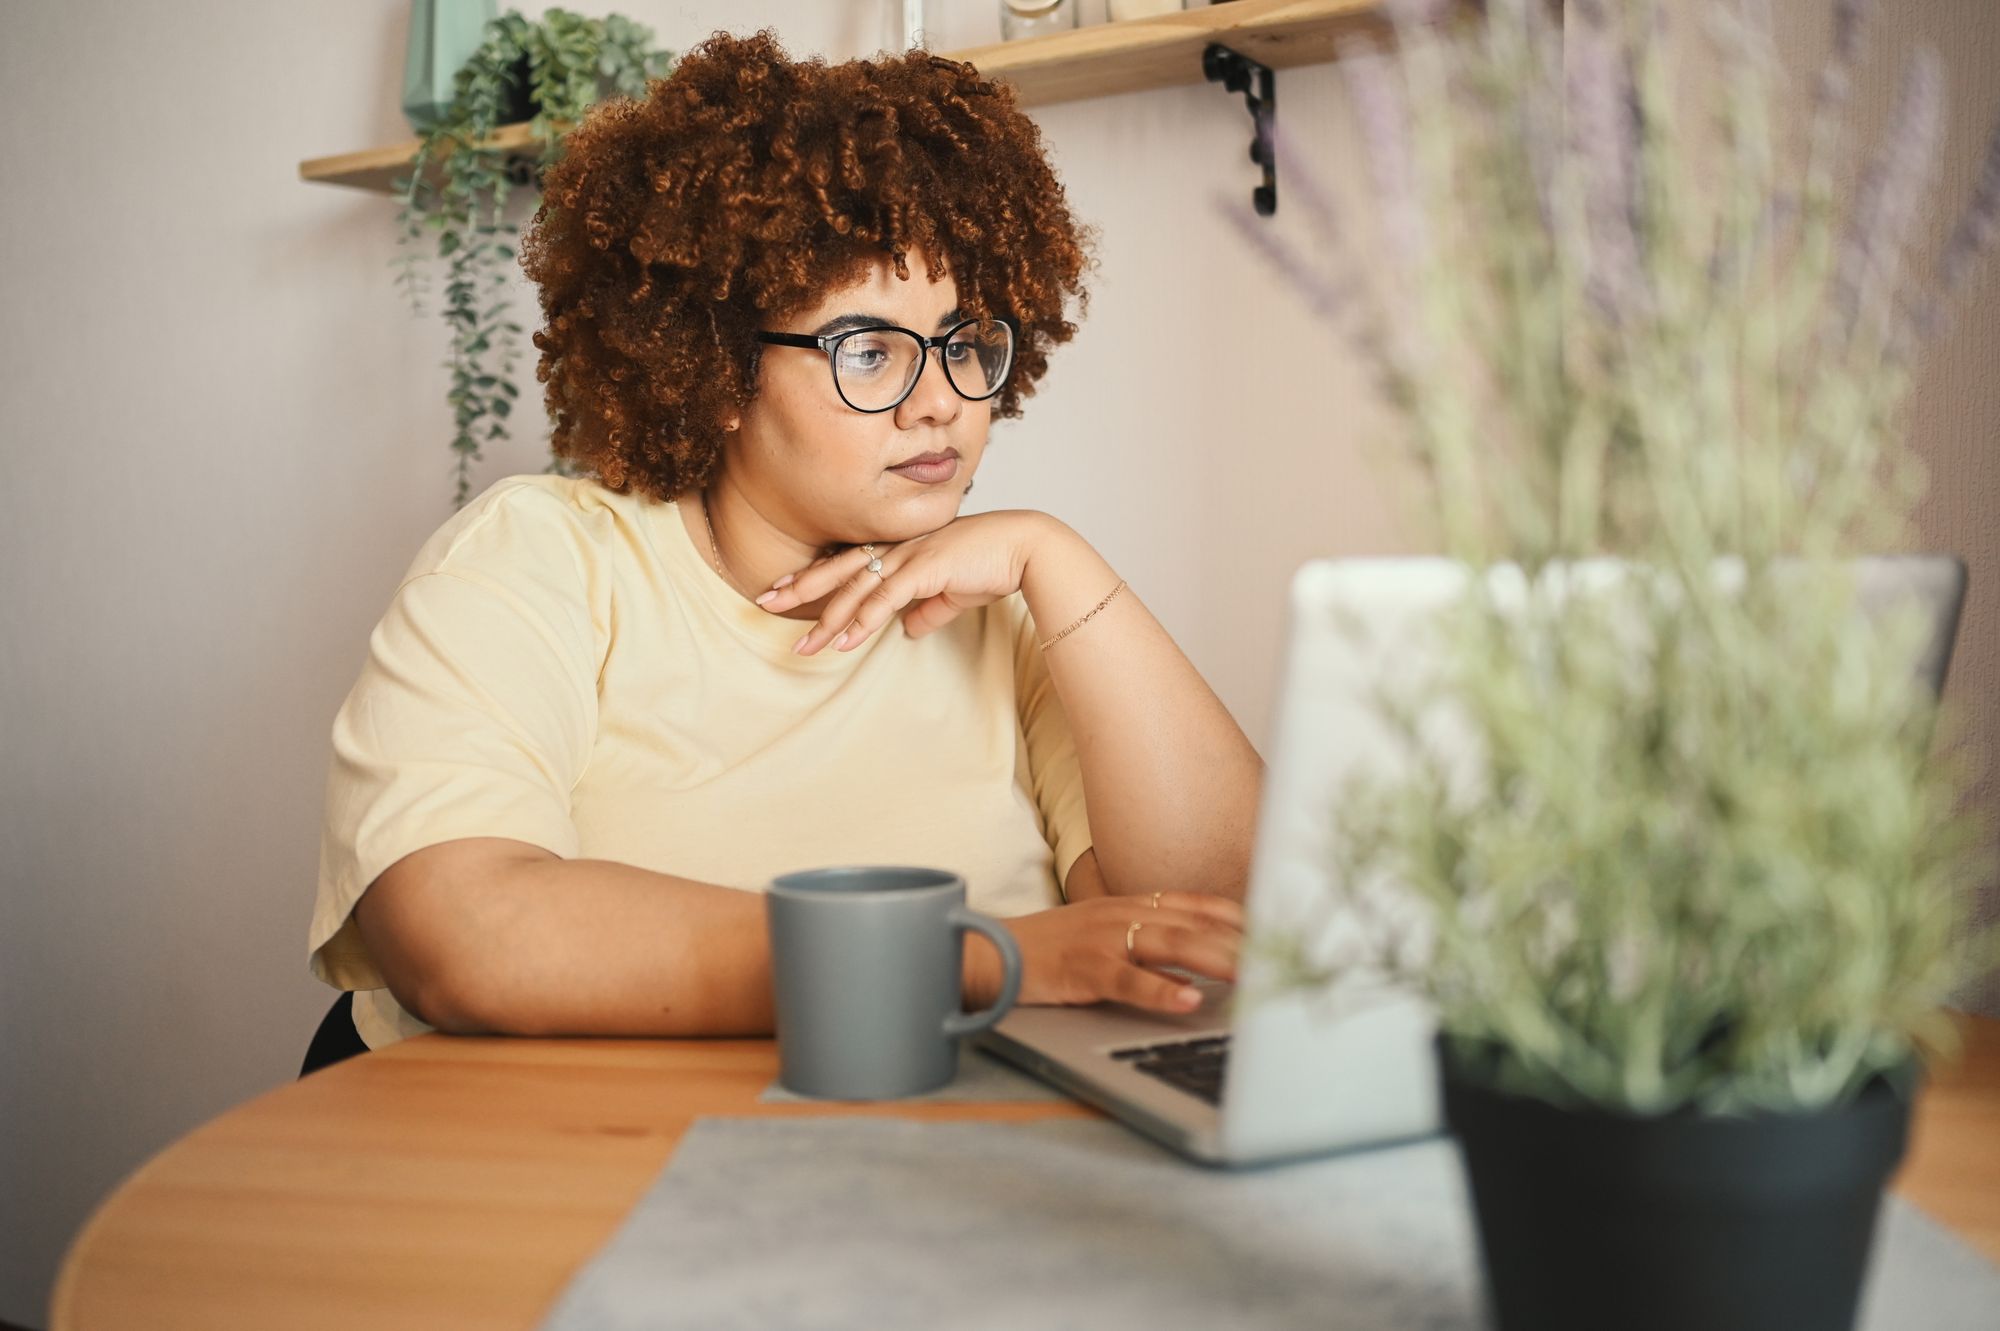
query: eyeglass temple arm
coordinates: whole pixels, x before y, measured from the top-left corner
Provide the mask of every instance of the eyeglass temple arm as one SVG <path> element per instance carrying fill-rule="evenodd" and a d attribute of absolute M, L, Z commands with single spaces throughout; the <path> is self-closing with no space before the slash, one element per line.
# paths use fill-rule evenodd
<path fill-rule="evenodd" d="M 832 336 L 823 338 L 810 335 L 759 331 L 755 336 L 759 342 L 812 349 L 824 349 L 825 343 L 832 340 Z"/>

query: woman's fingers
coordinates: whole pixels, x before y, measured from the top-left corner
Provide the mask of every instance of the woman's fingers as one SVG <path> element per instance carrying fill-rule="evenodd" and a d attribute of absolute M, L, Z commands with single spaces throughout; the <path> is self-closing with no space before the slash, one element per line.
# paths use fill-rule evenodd
<path fill-rule="evenodd" d="M 886 620 L 911 598 L 905 581 L 896 579 L 896 571 L 886 562 L 880 577 L 864 568 L 828 600 L 818 621 L 801 640 L 796 650 L 809 655 L 829 643 L 842 650 L 850 650 L 859 645 L 873 628 Z"/>
<path fill-rule="evenodd" d="M 1157 908 L 1150 897 L 1096 897 L 1009 920 L 1025 961 L 1021 1002 L 1035 1004 L 1089 1004 L 1109 999 L 1164 1012 L 1186 1012 L 1199 1002 L 1181 997 L 1191 977 L 1234 982 L 1242 941 L 1240 904 L 1198 893 L 1162 892 Z M 1186 973 L 1180 977 L 1160 973 L 1168 968 Z"/>
<path fill-rule="evenodd" d="M 887 549 L 876 547 L 883 565 L 879 574 L 868 565 L 877 557 L 857 547 L 835 555 L 802 571 L 788 585 L 767 591 L 756 599 L 767 612 L 776 613 L 826 597 L 818 619 L 793 646 L 796 653 L 811 655 L 831 643 L 843 650 L 851 650 L 924 590 L 904 578 L 897 580 L 896 573 L 907 562 L 906 543 Z"/>
<path fill-rule="evenodd" d="M 1159 908 L 1187 911 L 1241 931 L 1246 923 L 1242 902 L 1212 893 L 1179 891 L 1162 891 L 1158 896 Z M 1117 898 L 1148 908 L 1154 897 L 1149 894 Z"/>
<path fill-rule="evenodd" d="M 794 651 L 809 656 L 829 646 L 851 652 L 900 615 L 908 637 L 932 633 L 965 611 L 1017 592 L 1030 543 L 1026 533 L 1043 529 L 1041 524 L 1024 522 L 1019 514 L 989 514 L 960 519 L 896 543 L 879 545 L 879 563 L 861 546 L 844 550 L 801 572 L 785 586 L 775 585 L 755 598 L 770 613 L 783 614 L 802 606 L 819 605 L 818 620 L 794 643 Z"/>
<path fill-rule="evenodd" d="M 1180 981 L 1138 967 L 1122 966 L 1112 975 L 1107 998 L 1143 1009 L 1171 1013 L 1187 1013 L 1200 1005 L 1201 992 Z"/>
<path fill-rule="evenodd" d="M 885 564 L 883 579 L 864 573 L 863 582 L 876 584 L 859 590 L 847 606 L 838 606 L 839 596 L 830 606 L 824 622 L 829 625 L 845 624 L 832 640 L 839 650 L 852 651 L 877 629 L 888 623 L 904 606 L 939 589 L 923 585 L 928 579 L 905 558 L 891 568 Z"/>
<path fill-rule="evenodd" d="M 1241 936 L 1233 931 L 1219 931 L 1211 926 L 1188 926 L 1163 921 L 1150 924 L 1139 920 L 1139 929 L 1128 932 L 1131 939 L 1130 960 L 1138 966 L 1153 968 L 1174 967 L 1207 977 L 1233 982 L 1236 978 Z"/>
<path fill-rule="evenodd" d="M 769 612 L 778 613 L 817 600 L 852 580 L 856 573 L 864 570 L 872 557 L 857 545 L 816 560 L 805 568 L 784 577 L 757 598 L 757 603 Z M 877 545 L 877 551 L 882 552 L 885 547 Z"/>

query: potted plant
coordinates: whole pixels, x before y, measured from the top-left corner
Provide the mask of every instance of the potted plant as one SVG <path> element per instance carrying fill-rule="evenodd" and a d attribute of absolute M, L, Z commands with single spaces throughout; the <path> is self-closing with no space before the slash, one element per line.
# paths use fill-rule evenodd
<path fill-rule="evenodd" d="M 1488 1298 L 1506 1331 L 1850 1328 L 1883 1187 L 1900 1158 L 1924 1060 L 1952 1046 L 1948 999 L 1995 961 L 1994 934 L 1973 928 L 1972 896 L 1989 865 L 1963 809 L 1968 777 L 1958 753 L 1931 754 L 1937 701 L 1909 681 L 1911 623 L 1862 628 L 1848 555 L 1904 548 L 1923 477 L 1899 436 L 1914 352 L 1949 324 L 1951 298 L 2000 225 L 2000 133 L 1929 283 L 1903 280 L 1911 229 L 1930 187 L 1943 103 L 1936 55 L 1920 53 L 1850 209 L 1836 207 L 1850 79 L 1864 39 L 1865 4 L 1836 0 L 1834 54 L 1812 95 L 1801 173 L 1780 171 L 1769 35 L 1740 8 L 1716 6 L 1700 37 L 1668 24 L 1652 0 L 1573 2 L 1560 29 L 1541 0 L 1489 0 L 1479 21 L 1446 21 L 1400 4 L 1394 54 L 1357 42 L 1340 62 L 1372 158 L 1387 276 L 1333 275 L 1232 201 L 1222 206 L 1370 367 L 1406 425 L 1444 548 L 1469 568 L 1465 602 L 1443 621 L 1443 676 L 1380 698 L 1410 766 L 1348 787 L 1329 816 L 1329 885 L 1342 931 L 1376 925 L 1360 961 L 1334 966 L 1310 936 L 1253 939 L 1285 961 L 1292 985 L 1327 989 L 1368 970 L 1416 987 L 1436 1006 L 1442 1101 L 1472 1187 Z M 1279 140 L 1282 167 L 1329 251 L 1342 241 L 1332 201 Z M 1480 757 L 1473 780 L 1447 766 L 1431 728 L 1444 715 Z M 1600 555 L 1623 575 L 1591 582 Z"/>
<path fill-rule="evenodd" d="M 518 390 L 510 378 L 520 326 L 507 318 L 505 291 L 520 228 L 503 220 L 513 186 L 538 184 L 540 170 L 560 157 L 564 132 L 607 96 L 645 97 L 650 80 L 668 75 L 674 55 L 652 47 L 652 30 L 616 14 L 598 20 L 553 7 L 534 22 L 511 10 L 485 24 L 483 41 L 455 75 L 453 100 L 443 118 L 422 136 L 409 176 L 395 182 L 402 199 L 398 286 L 405 287 L 416 313 L 425 313 L 417 243 L 427 230 L 437 232 L 436 256 L 448 265 L 444 314 L 451 334 L 449 401 L 454 409 L 457 472 L 456 507 L 471 498 L 470 468 L 484 439 L 501 438 Z M 526 118 L 539 148 L 533 163 L 513 159 L 487 142 L 500 126 Z M 567 471 L 563 461 L 553 458 L 548 471 Z"/>

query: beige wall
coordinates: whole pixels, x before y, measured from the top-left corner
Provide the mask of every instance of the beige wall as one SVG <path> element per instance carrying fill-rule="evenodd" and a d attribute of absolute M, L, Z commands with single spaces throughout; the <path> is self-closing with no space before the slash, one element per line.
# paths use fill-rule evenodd
<path fill-rule="evenodd" d="M 8 435 L 0 463 L 0 1130 L 0 1319 L 39 1327 L 56 1258 L 93 1203 L 149 1155 L 210 1115 L 290 1078 L 327 999 L 303 964 L 329 725 L 398 574 L 451 507 L 442 327 L 410 316 L 392 285 L 394 205 L 382 197 L 298 183 L 298 160 L 397 139 L 405 0 L 313 7 L 35 0 L 10 7 L 0 57 L 7 200 L 0 214 L 0 362 Z M 1077 209 L 1104 229 L 1093 311 L 1021 421 L 1000 425 L 974 505 L 1052 510 L 1094 541 L 1162 618 L 1260 746 L 1266 741 L 1285 574 L 1305 556 L 1407 549 L 1384 478 L 1360 457 L 1378 422 L 1337 349 L 1215 216 L 1214 194 L 1246 198 L 1253 181 L 1242 100 L 1203 85 L 1049 108 L 1039 114 Z M 2000 422 L 1998 273 L 1986 269 L 1957 340 L 1926 374 L 1916 427 L 1944 482 L 1929 512 L 1933 541 L 1969 556 L 1975 589 L 1952 693 L 1976 707 L 1977 735 L 1993 750 L 2000 588 L 1991 523 Z M 860 55 L 886 42 L 893 4 L 810 0 L 625 0 L 615 6 L 679 49 L 718 26 L 775 25 L 797 54 Z M 2000 97 L 2000 17 L 1988 0 L 1897 4 L 1897 44 L 1921 29 L 1945 46 L 1956 89 L 1949 176 L 1964 183 Z M 1280 76 L 1282 122 L 1349 199 L 1366 198 L 1334 71 L 1322 67 Z M 949 49 L 997 37 L 994 3 L 953 0 L 936 44 Z M 532 409 L 512 447 L 490 450 L 477 484 L 543 465 Z M 1813 43 L 1812 5 L 1786 2 L 1785 23 Z M 1296 203 L 1281 203 L 1280 230 L 1301 236 Z M 518 321 L 534 327 L 533 294 L 521 288 Z M 519 374 L 532 404 L 532 347 Z"/>

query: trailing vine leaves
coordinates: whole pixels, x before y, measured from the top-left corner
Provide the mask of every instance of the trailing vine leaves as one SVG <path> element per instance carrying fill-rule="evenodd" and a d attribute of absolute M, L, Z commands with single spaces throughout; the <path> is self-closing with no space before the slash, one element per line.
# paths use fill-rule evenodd
<path fill-rule="evenodd" d="M 503 438 L 518 390 L 512 379 L 522 327 L 508 318 L 507 290 L 520 227 L 504 219 L 515 186 L 538 186 L 541 170 L 561 157 L 564 132 L 606 97 L 645 97 L 649 82 L 671 72 L 673 52 L 652 48 L 652 30 L 615 13 L 599 20 L 552 7 L 534 22 L 511 10 L 488 22 L 480 45 L 455 75 L 453 100 L 439 123 L 423 135 L 408 176 L 394 182 L 401 200 L 398 280 L 417 315 L 425 314 L 421 242 L 426 231 L 436 233 L 435 255 L 446 267 L 444 312 L 450 335 L 448 400 L 454 410 L 455 508 L 472 497 L 471 468 L 486 440 Z M 534 156 L 511 155 L 489 145 L 496 130 L 528 116 Z M 553 457 L 546 471 L 572 475 L 566 463 Z"/>

